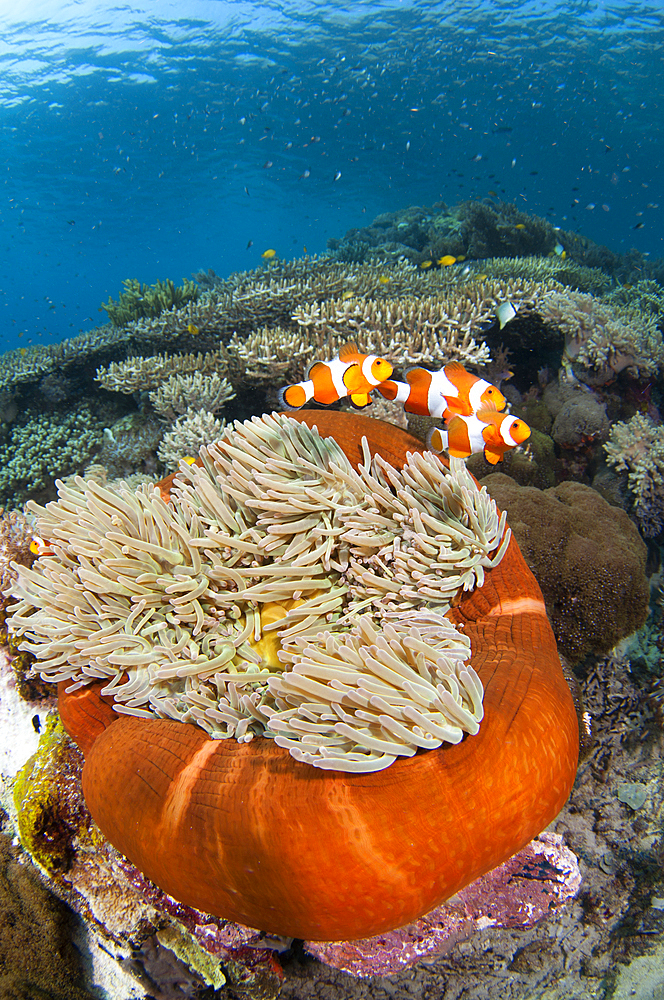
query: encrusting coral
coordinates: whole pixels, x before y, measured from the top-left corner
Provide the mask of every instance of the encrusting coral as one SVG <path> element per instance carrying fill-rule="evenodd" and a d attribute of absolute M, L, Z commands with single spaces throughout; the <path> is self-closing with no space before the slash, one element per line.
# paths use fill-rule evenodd
<path fill-rule="evenodd" d="M 634 512 L 646 537 L 655 537 L 664 530 L 664 426 L 656 424 L 650 416 L 638 413 L 627 422 L 618 422 L 611 428 L 608 441 L 604 446 L 607 456 L 607 462 L 618 470 L 628 472 L 628 484 L 634 498 Z"/>
<path fill-rule="evenodd" d="M 92 815 L 113 844 L 168 893 L 198 908 L 283 934 L 312 939 L 354 938 L 404 924 L 519 849 L 557 813 L 575 774 L 578 742 L 576 714 L 560 666 L 539 590 L 487 497 L 456 464 L 450 472 L 402 431 L 346 413 L 308 413 L 333 432 L 345 450 L 290 418 L 273 416 L 228 428 L 217 446 L 201 452 L 201 467 L 182 467 L 167 505 L 157 493 L 102 490 L 80 483 L 39 514 L 52 551 L 16 583 L 13 628 L 31 637 L 43 670 L 60 682 L 60 716 L 86 755 L 82 786 Z M 371 462 L 363 438 L 385 442 L 394 467 L 376 455 Z M 117 713 L 98 695 L 101 686 L 116 698 Z M 476 670 L 484 680 L 484 721 Z M 272 835 L 287 823 L 288 839 Z M 211 740 L 201 724 L 222 738 Z"/>

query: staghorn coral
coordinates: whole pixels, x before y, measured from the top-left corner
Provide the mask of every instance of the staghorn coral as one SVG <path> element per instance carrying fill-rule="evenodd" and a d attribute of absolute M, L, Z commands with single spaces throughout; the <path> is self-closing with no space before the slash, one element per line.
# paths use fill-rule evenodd
<path fill-rule="evenodd" d="M 227 350 L 229 370 L 234 377 L 243 379 L 252 384 L 274 385 L 278 379 L 285 381 L 296 381 L 303 377 L 307 363 L 314 358 L 320 346 L 298 327 L 294 331 L 277 325 L 277 327 L 264 327 L 243 339 L 235 333 L 227 345 Z"/>
<path fill-rule="evenodd" d="M 352 335 L 364 349 L 378 351 L 396 362 L 446 361 L 456 359 L 481 365 L 490 359 L 487 345 L 475 339 L 483 325 L 494 320 L 496 307 L 506 299 L 525 308 L 537 308 L 549 290 L 545 287 L 518 280 L 511 281 L 478 281 L 461 284 L 446 293 L 418 298 L 407 296 L 398 299 L 390 298 L 378 302 L 352 298 L 317 303 L 296 309 L 292 317 L 311 338 L 317 338 L 321 348 L 328 337 L 328 349 Z"/>
<path fill-rule="evenodd" d="M 214 413 L 203 410 L 189 410 L 175 420 L 172 426 L 163 436 L 158 448 L 157 453 L 159 460 L 170 471 L 176 470 L 184 457 L 197 455 L 202 447 L 215 441 L 221 436 L 226 422 L 215 417 Z"/>
<path fill-rule="evenodd" d="M 0 445 L 0 497 L 6 503 L 21 507 L 27 498 L 52 490 L 54 481 L 58 475 L 81 470 L 102 443 L 102 425 L 86 403 L 81 403 L 67 413 L 44 415 L 25 414 L 11 426 L 6 441 Z"/>
<path fill-rule="evenodd" d="M 626 306 L 647 314 L 649 312 L 658 317 L 664 315 L 664 286 L 654 279 L 641 279 L 633 285 L 627 285 L 620 284 L 603 296 L 603 301 L 612 305 Z"/>
<path fill-rule="evenodd" d="M 637 414 L 626 422 L 618 422 L 611 428 L 608 441 L 604 446 L 607 456 L 607 462 L 618 470 L 628 472 L 628 484 L 634 499 L 634 512 L 646 537 L 657 537 L 664 528 L 664 427 L 655 423 L 649 415 Z"/>
<path fill-rule="evenodd" d="M 170 422 L 174 422 L 178 417 L 190 411 L 202 410 L 212 414 L 218 412 L 229 399 L 235 398 L 235 394 L 228 380 L 219 376 L 216 372 L 205 376 L 199 370 L 190 375 L 173 374 L 156 390 L 149 393 L 149 399 L 159 416 Z"/>
<path fill-rule="evenodd" d="M 474 266 L 475 271 L 480 270 L 491 278 L 505 280 L 519 278 L 523 280 L 553 285 L 557 284 L 597 295 L 602 294 L 611 284 L 611 279 L 599 269 L 586 267 L 570 259 L 563 260 L 559 257 L 501 257 L 485 259 Z"/>
<path fill-rule="evenodd" d="M 217 371 L 222 364 L 220 355 L 216 352 L 199 354 L 181 354 L 171 355 L 161 354 L 145 357 L 132 357 L 120 362 L 112 362 L 107 368 L 99 367 L 96 373 L 96 381 L 105 389 L 130 395 L 138 391 L 155 390 L 175 374 L 189 374 L 195 372 L 207 374 Z"/>
<path fill-rule="evenodd" d="M 113 326 L 122 328 L 132 321 L 144 317 L 155 317 L 166 311 L 170 311 L 198 298 L 199 290 L 195 282 L 185 279 L 182 286 L 176 287 L 172 280 L 158 281 L 152 286 L 143 284 L 135 279 L 126 279 L 123 283 L 124 289 L 116 303 L 111 297 L 107 303 L 102 303 L 102 308 L 106 311 Z"/>
<path fill-rule="evenodd" d="M 565 336 L 564 364 L 573 370 L 575 376 L 590 384 L 606 384 L 624 369 L 641 378 L 656 375 L 664 365 L 664 344 L 654 316 L 642 313 L 630 307 L 610 306 L 589 294 L 571 291 L 564 293 L 552 292 L 546 299 L 539 312 L 542 318 L 562 331 Z"/>

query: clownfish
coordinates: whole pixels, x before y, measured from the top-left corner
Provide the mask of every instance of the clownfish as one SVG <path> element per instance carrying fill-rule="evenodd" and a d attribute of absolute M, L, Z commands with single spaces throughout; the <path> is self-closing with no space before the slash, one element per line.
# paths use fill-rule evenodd
<path fill-rule="evenodd" d="M 385 398 L 402 402 L 406 412 L 450 420 L 456 415 L 469 416 L 493 403 L 499 412 L 505 409 L 507 401 L 498 388 L 487 381 L 468 372 L 458 360 L 447 364 L 439 372 L 432 372 L 420 367 L 411 368 L 406 375 L 407 384 L 390 380 L 377 388 Z"/>
<path fill-rule="evenodd" d="M 452 457 L 466 458 L 483 451 L 485 459 L 493 466 L 502 460 L 505 453 L 528 439 L 531 433 L 530 427 L 522 420 L 509 413 L 500 413 L 493 407 L 488 407 L 473 415 L 456 415 L 450 421 L 445 431 L 434 427 L 427 437 L 427 445 L 430 449 L 438 452 L 445 451 Z"/>
<path fill-rule="evenodd" d="M 48 543 L 38 535 L 33 535 L 29 545 L 29 551 L 38 557 L 53 554 L 53 551 Z"/>
<path fill-rule="evenodd" d="M 362 354 L 355 343 L 347 343 L 340 348 L 338 356 L 328 361 L 315 361 L 308 369 L 304 381 L 286 387 L 280 390 L 279 399 L 281 406 L 290 409 L 298 409 L 311 399 L 321 404 L 329 405 L 344 397 L 349 397 L 354 406 L 362 409 L 371 402 L 370 392 L 391 376 L 393 368 L 389 362 L 372 354 Z"/>

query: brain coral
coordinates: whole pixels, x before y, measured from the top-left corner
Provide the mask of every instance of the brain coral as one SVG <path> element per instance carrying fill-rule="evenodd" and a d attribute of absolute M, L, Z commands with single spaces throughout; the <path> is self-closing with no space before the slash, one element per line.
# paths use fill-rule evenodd
<path fill-rule="evenodd" d="M 483 477 L 482 482 L 501 508 L 507 511 L 510 525 L 526 560 L 540 584 L 560 651 L 574 663 L 591 654 L 605 654 L 620 640 L 642 625 L 647 617 L 649 588 L 645 573 L 646 547 L 633 523 L 624 511 L 607 503 L 595 490 L 577 482 L 563 482 L 557 487 L 544 490 L 520 486 L 502 472 Z"/>

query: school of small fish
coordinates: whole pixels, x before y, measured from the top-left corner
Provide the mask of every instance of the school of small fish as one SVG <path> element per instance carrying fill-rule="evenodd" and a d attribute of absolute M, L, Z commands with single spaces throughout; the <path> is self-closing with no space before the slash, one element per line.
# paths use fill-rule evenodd
<path fill-rule="evenodd" d="M 420 366 L 407 369 L 404 383 L 391 378 L 393 370 L 390 362 L 373 354 L 362 354 L 355 343 L 348 343 L 341 348 L 337 356 L 328 361 L 316 361 L 309 367 L 304 381 L 283 388 L 279 394 L 280 404 L 287 409 L 299 409 L 311 400 L 328 406 L 347 397 L 355 407 L 364 408 L 372 401 L 371 393 L 376 390 L 386 399 L 402 403 L 406 412 L 440 419 L 445 423 L 442 428 L 434 427 L 427 437 L 427 446 L 432 450 L 463 458 L 482 452 L 491 465 L 502 461 L 505 453 L 526 441 L 531 433 L 529 426 L 522 420 L 506 411 L 507 401 L 497 386 L 469 372 L 457 361 L 450 362 L 438 371 L 430 371 Z"/>

